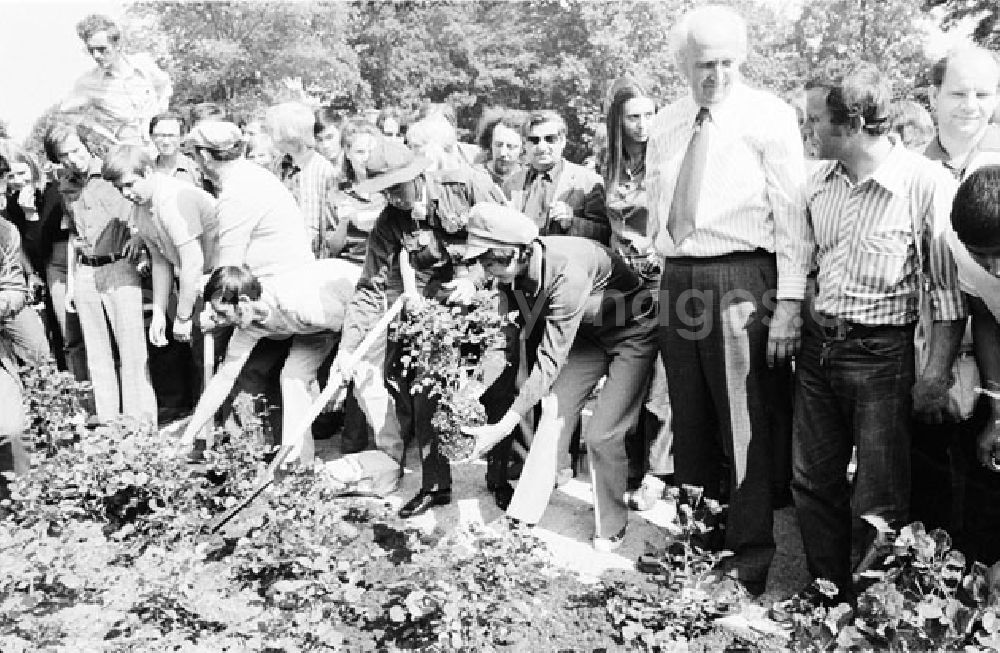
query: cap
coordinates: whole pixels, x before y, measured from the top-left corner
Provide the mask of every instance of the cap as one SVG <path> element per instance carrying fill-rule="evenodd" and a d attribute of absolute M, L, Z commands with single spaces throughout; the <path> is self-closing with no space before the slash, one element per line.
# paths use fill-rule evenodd
<path fill-rule="evenodd" d="M 233 123 L 225 121 L 209 120 L 204 120 L 195 125 L 184 140 L 185 144 L 195 147 L 202 147 L 222 151 L 231 149 L 240 143 L 243 139 L 243 134 L 239 127 Z"/>
<path fill-rule="evenodd" d="M 493 247 L 505 247 L 529 244 L 538 237 L 538 227 L 529 217 L 517 210 L 507 206 L 495 203 L 478 203 L 472 207 L 466 227 L 467 233 L 465 259 L 476 258 Z"/>
<path fill-rule="evenodd" d="M 353 186 L 352 190 L 364 196 L 379 192 L 396 185 L 414 179 L 431 165 L 431 160 L 425 157 L 415 155 L 409 148 L 395 140 L 379 137 L 373 150 L 365 166 L 367 179 Z"/>

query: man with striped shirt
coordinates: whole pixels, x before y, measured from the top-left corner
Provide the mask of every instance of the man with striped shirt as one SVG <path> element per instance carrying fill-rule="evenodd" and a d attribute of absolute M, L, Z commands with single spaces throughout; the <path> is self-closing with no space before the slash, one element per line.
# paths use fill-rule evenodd
<path fill-rule="evenodd" d="M 940 166 L 888 139 L 891 92 L 887 79 L 873 66 L 861 66 L 849 72 L 841 83 L 828 83 L 825 102 L 809 109 L 820 158 L 831 160 L 812 173 L 807 198 L 816 249 L 818 288 L 812 311 L 807 312 L 797 370 L 794 425 L 792 486 L 810 573 L 835 582 L 843 596 L 851 595 L 852 554 L 856 563 L 875 533 L 859 517 L 873 514 L 899 526 L 908 519 L 910 483 L 910 414 L 913 403 L 932 410 L 946 402 L 950 368 L 960 337 L 966 311 L 944 235 L 956 182 Z M 913 340 L 924 281 L 934 318 L 928 361 L 924 370 L 915 370 Z M 853 447 L 857 448 L 857 469 L 852 490 L 846 478 Z"/>
<path fill-rule="evenodd" d="M 773 524 L 774 433 L 789 422 L 790 359 L 797 348 L 799 312 L 811 255 L 804 203 L 805 163 L 795 110 L 771 94 L 744 86 L 737 73 L 746 53 L 746 23 L 729 9 L 708 6 L 693 10 L 679 23 L 673 38 L 679 65 L 691 85 L 691 94 L 664 108 L 654 119 L 646 154 L 651 223 L 655 247 L 666 257 L 660 297 L 661 341 L 671 405 L 677 407 L 673 420 L 676 482 L 704 487 L 706 497 L 723 498 L 728 487 L 729 514 L 725 547 L 736 554 L 726 563 L 751 593 L 762 593 L 774 551 Z"/>

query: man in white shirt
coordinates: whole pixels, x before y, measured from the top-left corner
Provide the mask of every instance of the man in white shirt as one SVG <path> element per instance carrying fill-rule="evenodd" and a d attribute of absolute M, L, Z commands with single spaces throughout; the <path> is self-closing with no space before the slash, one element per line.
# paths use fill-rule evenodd
<path fill-rule="evenodd" d="M 673 36 L 678 65 L 689 81 L 692 93 L 664 108 L 655 118 L 646 155 L 652 237 L 665 262 L 661 293 L 661 345 L 666 366 L 671 405 L 679 407 L 673 421 L 676 482 L 704 487 L 708 497 L 730 497 L 725 547 L 736 553 L 726 564 L 752 593 L 762 592 L 775 548 L 772 532 L 773 433 L 790 425 L 788 395 L 790 363 L 799 339 L 800 311 L 811 252 L 804 200 L 805 166 L 802 143 L 794 109 L 769 93 L 744 86 L 737 71 L 746 54 L 746 23 L 729 9 L 707 5 L 689 12 L 678 25 Z"/>

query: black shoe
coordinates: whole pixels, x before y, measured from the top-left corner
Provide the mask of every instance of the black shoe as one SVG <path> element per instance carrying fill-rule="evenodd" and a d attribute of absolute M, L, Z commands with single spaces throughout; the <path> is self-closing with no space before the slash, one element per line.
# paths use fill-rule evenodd
<path fill-rule="evenodd" d="M 449 487 L 448 489 L 434 490 L 430 491 L 422 490 L 415 496 L 400 508 L 398 514 L 403 519 L 421 515 L 434 506 L 446 505 L 451 503 L 451 491 Z"/>
<path fill-rule="evenodd" d="M 496 504 L 499 509 L 505 511 L 508 507 L 511 501 L 515 489 L 508 483 L 505 483 L 501 485 L 495 485 L 492 489 L 493 496 Z"/>

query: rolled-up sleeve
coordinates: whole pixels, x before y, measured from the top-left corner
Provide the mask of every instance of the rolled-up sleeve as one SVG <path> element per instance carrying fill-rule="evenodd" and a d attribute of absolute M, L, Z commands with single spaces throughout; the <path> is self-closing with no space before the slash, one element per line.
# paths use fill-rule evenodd
<path fill-rule="evenodd" d="M 778 299 L 802 299 L 815 245 L 814 237 L 807 220 L 806 209 L 806 169 L 802 140 L 794 110 L 786 105 L 781 105 L 781 109 L 774 118 L 772 135 L 764 144 L 762 162 L 766 183 L 766 193 L 773 213 L 775 248 L 778 275 L 777 294 Z"/>
<path fill-rule="evenodd" d="M 950 216 L 953 198 L 957 189 L 957 182 L 942 169 L 929 191 L 923 216 L 924 232 L 922 245 L 926 253 L 926 272 L 927 286 L 931 303 L 931 313 L 934 321 L 951 321 L 961 319 L 967 316 L 967 305 L 959 283 L 957 267 L 951 250 L 947 243 L 946 234 L 950 226 Z"/>

